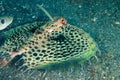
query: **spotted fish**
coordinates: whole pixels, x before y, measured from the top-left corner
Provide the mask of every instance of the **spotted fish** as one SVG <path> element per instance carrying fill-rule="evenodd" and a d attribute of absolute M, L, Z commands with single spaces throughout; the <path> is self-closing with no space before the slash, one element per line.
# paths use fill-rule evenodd
<path fill-rule="evenodd" d="M 32 24 L 27 24 L 11 30 L 10 31 L 5 33 L 4 35 L 7 35 L 6 40 L 2 46 L 0 48 L 0 52 L 2 53 L 3 59 L 1 62 L 2 66 L 4 66 L 16 56 L 19 55 L 23 54 L 23 57 L 22 57 L 24 61 L 23 65 L 28 67 L 30 69 L 37 69 L 35 68 L 42 69 L 47 69 L 53 66 L 58 65 L 64 63 L 79 62 L 81 62 L 80 63 L 89 59 L 99 50 L 97 46 L 95 41 L 92 39 L 90 35 L 83 30 L 79 28 L 68 23 L 67 22 L 64 18 L 62 18 L 54 20 L 52 18 L 49 14 L 48 16 L 51 20 L 51 21 L 47 23 L 41 27 L 40 22 L 30 23 Z M 45 13 L 48 14 L 46 10 L 43 8 L 42 8 Z M 40 7 L 41 9 L 41 6 Z"/>
<path fill-rule="evenodd" d="M 74 61 L 79 61 L 79 62 L 87 60 L 95 54 L 98 49 L 95 42 L 94 41 L 90 36 L 90 35 L 81 29 L 78 28 L 72 25 L 68 24 L 64 18 L 62 18 L 55 21 L 50 22 L 43 26 L 37 29 L 34 34 L 32 38 L 31 36 L 31 39 L 27 41 L 24 47 L 26 49 L 22 50 L 23 54 L 24 64 L 25 65 L 29 68 L 37 68 L 44 69 L 49 66 L 56 65 L 62 63 L 64 63 Z"/>

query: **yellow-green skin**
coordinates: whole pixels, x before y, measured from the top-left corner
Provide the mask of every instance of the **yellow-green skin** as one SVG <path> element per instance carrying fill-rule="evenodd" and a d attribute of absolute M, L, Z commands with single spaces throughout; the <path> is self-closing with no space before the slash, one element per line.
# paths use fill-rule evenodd
<path fill-rule="evenodd" d="M 56 66 L 60 64 L 67 64 L 76 62 L 81 63 L 91 58 L 95 54 L 98 49 L 95 42 L 90 36 L 90 35 L 81 29 L 72 25 L 68 24 L 62 25 L 54 25 L 57 24 L 55 23 L 60 24 L 56 22 L 58 21 L 53 21 L 36 30 L 36 31 L 33 36 L 29 41 L 27 41 L 26 45 L 24 47 L 28 48 L 27 49 L 23 54 L 25 55 L 23 57 L 24 61 L 24 65 L 25 65 L 29 68 L 48 69 L 52 67 Z M 64 44 L 71 45 L 68 47 Z M 67 50 L 63 50 L 62 48 L 69 49 Z M 41 51 L 45 49 L 45 52 L 41 52 Z M 49 44 L 49 46 L 46 46 L 46 44 Z M 49 49 L 50 47 L 50 51 L 48 52 L 47 52 Z M 62 35 L 62 38 L 59 36 Z M 48 56 L 43 56 L 43 55 L 47 55 Z M 76 41 L 80 39 L 80 41 Z M 44 44 L 42 43 L 44 40 Z M 60 53 L 57 55 L 55 54 Z M 64 40 L 66 41 L 61 41 Z M 50 53 L 52 52 L 53 54 Z M 40 40 L 39 38 L 40 36 Z M 36 48 L 37 46 L 37 50 Z M 77 47 L 77 51 L 76 49 Z M 39 53 L 38 51 L 39 49 Z M 54 45 L 51 45 L 52 44 Z M 62 46 L 64 47 L 61 47 Z M 82 49 L 84 50 L 81 50 Z M 62 51 L 59 51 L 60 50 Z M 63 56 L 64 55 L 66 56 Z"/>

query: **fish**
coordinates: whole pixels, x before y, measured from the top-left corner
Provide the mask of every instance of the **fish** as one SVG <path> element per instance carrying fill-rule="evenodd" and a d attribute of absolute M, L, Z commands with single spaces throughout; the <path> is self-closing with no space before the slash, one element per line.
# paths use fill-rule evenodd
<path fill-rule="evenodd" d="M 90 35 L 83 30 L 75 26 L 68 24 L 66 20 L 63 18 L 61 18 L 55 21 L 51 21 L 47 23 L 41 27 L 37 28 L 33 34 L 33 36 L 31 36 L 29 40 L 25 40 L 27 41 L 23 44 L 21 46 L 18 50 L 14 51 L 14 47 L 11 47 L 11 51 L 9 51 L 9 55 L 14 58 L 16 55 L 20 55 L 23 54 L 24 65 L 31 69 L 37 69 L 35 68 L 41 69 L 45 69 L 50 68 L 52 67 L 47 67 L 57 64 L 64 63 L 74 61 L 72 62 L 77 61 L 82 62 L 87 60 L 91 58 L 96 53 L 98 49 L 96 43 L 90 36 Z M 12 46 L 9 42 L 7 46 Z M 16 48 L 18 46 L 17 44 Z M 14 43 L 13 41 L 12 43 Z M 21 43 L 20 41 L 19 43 Z"/>
<path fill-rule="evenodd" d="M 23 66 L 25 66 L 29 69 L 51 69 L 60 64 L 62 64 L 77 63 L 75 62 L 81 63 L 88 60 L 95 55 L 96 52 L 99 51 L 97 44 L 91 36 L 86 32 L 84 30 L 77 27 L 73 25 L 69 24 L 65 18 L 51 19 L 51 16 L 50 19 L 52 21 L 49 21 L 45 24 L 44 25 L 40 25 L 40 22 L 30 23 L 23 25 L 9 31 L 10 34 L 9 35 L 7 31 L 6 35 L 8 36 L 7 39 L 0 49 L 0 51 L 3 55 L 4 57 L 1 62 L 2 67 L 3 66 L 6 66 L 10 61 L 18 55 L 22 55 L 23 63 L 22 67 Z M 45 9 L 44 11 L 46 12 Z M 43 7 L 42 9 L 44 9 Z"/>
<path fill-rule="evenodd" d="M 13 21 L 13 17 L 11 16 L 4 16 L 0 17 L 0 30 L 2 30 L 9 26 Z"/>

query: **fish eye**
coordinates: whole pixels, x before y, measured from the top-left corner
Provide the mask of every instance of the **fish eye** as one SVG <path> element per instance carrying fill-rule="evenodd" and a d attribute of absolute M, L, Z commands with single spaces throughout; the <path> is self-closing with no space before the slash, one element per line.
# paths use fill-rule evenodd
<path fill-rule="evenodd" d="M 62 23 L 64 20 L 64 18 L 61 18 Z"/>
<path fill-rule="evenodd" d="M 4 24 L 5 22 L 5 20 L 3 19 L 1 19 L 1 23 Z"/>

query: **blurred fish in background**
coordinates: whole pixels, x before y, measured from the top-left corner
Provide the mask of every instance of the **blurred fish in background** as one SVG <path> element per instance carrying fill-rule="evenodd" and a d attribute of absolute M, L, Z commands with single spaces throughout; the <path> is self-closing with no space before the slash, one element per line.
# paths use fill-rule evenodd
<path fill-rule="evenodd" d="M 3 16 L 1 17 L 0 18 L 0 30 L 2 30 L 6 28 L 6 26 L 7 28 L 9 24 L 10 26 L 11 22 L 12 24 L 13 18 L 12 16 Z"/>

